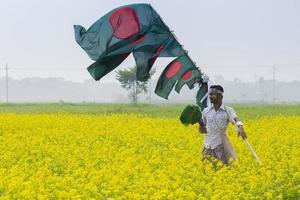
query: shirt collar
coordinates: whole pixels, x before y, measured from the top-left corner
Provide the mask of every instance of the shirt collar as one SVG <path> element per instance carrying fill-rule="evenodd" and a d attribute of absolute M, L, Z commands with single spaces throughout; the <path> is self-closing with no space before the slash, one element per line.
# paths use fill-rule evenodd
<path fill-rule="evenodd" d="M 222 103 L 219 109 L 220 110 L 221 109 L 225 111 L 225 105 Z M 212 110 L 214 108 L 212 103 L 209 107 L 209 110 Z"/>
<path fill-rule="evenodd" d="M 226 110 L 225 109 L 225 105 L 223 103 L 220 107 L 220 109 Z"/>

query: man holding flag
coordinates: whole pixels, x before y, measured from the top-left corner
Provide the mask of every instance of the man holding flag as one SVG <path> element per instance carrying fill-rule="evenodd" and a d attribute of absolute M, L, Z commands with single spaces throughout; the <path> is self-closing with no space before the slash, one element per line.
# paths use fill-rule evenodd
<path fill-rule="evenodd" d="M 211 85 L 209 89 L 209 94 L 208 94 L 211 104 L 211 105 L 205 108 L 202 113 L 203 126 L 199 125 L 199 132 L 205 133 L 204 140 L 204 147 L 202 152 L 203 160 L 211 156 L 221 161 L 228 166 L 230 157 L 236 160 L 236 155 L 228 138 L 226 135 L 227 126 L 230 121 L 238 125 L 238 136 L 240 136 L 244 139 L 248 138 L 243 127 L 243 123 L 239 119 L 236 114 L 233 108 L 226 106 L 222 103 L 224 90 L 222 86 L 218 85 Z"/>
<path fill-rule="evenodd" d="M 201 109 L 205 108 L 207 104 L 208 88 L 208 79 L 195 64 L 170 30 L 150 4 L 130 4 L 113 9 L 95 22 L 87 29 L 80 25 L 74 25 L 75 40 L 94 62 L 87 68 L 92 77 L 97 81 L 116 68 L 132 53 L 134 57 L 137 67 L 136 77 L 138 81 L 147 81 L 150 75 L 150 71 L 155 62 L 158 57 L 175 57 L 175 59 L 165 67 L 156 85 L 155 92 L 158 96 L 167 99 L 174 87 L 176 92 L 180 93 L 181 88 L 186 84 L 191 90 L 197 84 L 199 87 L 196 97 L 196 102 Z M 239 127 L 239 136 L 242 136 L 246 143 L 257 160 L 260 162 L 257 156 L 247 140 L 246 135 L 241 122 L 237 117 L 233 109 L 222 104 L 223 90 L 222 86 L 211 86 L 209 95 L 212 105 L 203 110 L 203 116 L 204 126 L 199 127 L 199 131 L 206 133 L 204 142 L 205 146 L 203 153 L 205 155 L 211 155 L 221 160 L 227 164 L 230 156 L 236 159 L 232 146 L 226 135 L 226 131 L 229 120 Z"/>
<path fill-rule="evenodd" d="M 190 90 L 197 84 L 199 87 L 196 97 L 196 101 L 201 109 L 205 108 L 207 103 L 208 84 L 208 80 L 189 56 L 187 52 L 177 40 L 175 36 L 150 4 L 129 4 L 111 10 L 96 21 L 87 29 L 80 25 L 74 25 L 74 33 L 76 41 L 80 46 L 94 62 L 87 68 L 93 78 L 98 81 L 117 67 L 132 53 L 134 57 L 137 67 L 136 77 L 138 81 L 145 81 L 149 79 L 150 71 L 158 57 L 176 57 L 165 68 L 161 74 L 155 88 L 155 94 L 167 100 L 174 87 L 178 94 L 185 84 Z M 219 144 L 219 138 L 213 135 L 218 132 L 211 132 L 210 125 L 210 120 L 206 125 L 208 132 L 206 135 L 207 147 L 211 147 L 211 143 L 215 149 L 215 143 Z M 215 99 L 217 104 L 215 109 L 219 109 L 218 101 L 221 96 L 210 96 Z M 225 163 L 228 159 L 222 158 Z"/>

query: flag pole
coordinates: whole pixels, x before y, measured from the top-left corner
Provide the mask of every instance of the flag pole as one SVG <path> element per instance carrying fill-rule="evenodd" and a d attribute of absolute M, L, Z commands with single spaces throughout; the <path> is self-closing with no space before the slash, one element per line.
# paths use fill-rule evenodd
<path fill-rule="evenodd" d="M 247 138 L 243 138 L 243 139 L 250 150 L 252 154 L 255 158 L 257 161 L 260 166 L 261 164 L 261 162 L 259 158 L 254 150 L 248 141 Z M 230 121 L 234 123 L 236 130 L 238 130 L 238 126 L 232 117 L 230 113 L 226 110 L 227 114 L 229 115 Z"/>

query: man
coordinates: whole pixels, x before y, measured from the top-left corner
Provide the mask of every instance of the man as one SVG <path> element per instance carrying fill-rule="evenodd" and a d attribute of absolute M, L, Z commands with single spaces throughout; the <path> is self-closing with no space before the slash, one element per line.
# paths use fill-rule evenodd
<path fill-rule="evenodd" d="M 238 137 L 240 136 L 246 140 L 247 136 L 243 128 L 243 124 L 242 123 L 237 116 L 233 108 L 226 106 L 222 103 L 224 90 L 222 86 L 218 85 L 211 85 L 209 91 L 209 99 L 212 104 L 203 110 L 202 114 L 202 118 L 203 122 L 204 126 L 199 125 L 199 132 L 205 133 L 204 140 L 204 147 L 202 153 L 204 159 L 209 158 L 210 155 L 221 161 L 225 164 L 228 165 L 229 158 L 232 157 L 235 161 L 236 157 L 230 142 L 226 136 L 226 132 L 228 125 L 230 121 L 234 120 L 238 127 Z"/>

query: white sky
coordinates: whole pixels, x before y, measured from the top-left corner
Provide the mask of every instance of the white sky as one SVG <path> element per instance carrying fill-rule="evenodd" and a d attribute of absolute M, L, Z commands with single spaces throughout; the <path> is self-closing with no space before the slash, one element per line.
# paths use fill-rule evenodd
<path fill-rule="evenodd" d="M 43 77 L 56 76 L 77 81 L 91 78 L 86 69 L 92 62 L 85 53 L 74 40 L 73 25 L 80 24 L 87 28 L 95 21 L 115 7 L 132 3 L 145 2 L 151 4 L 161 16 L 165 22 L 175 33 L 179 40 L 199 67 L 212 78 L 219 73 L 227 80 L 232 80 L 236 77 L 246 81 L 253 81 L 262 76 L 269 80 L 273 77 L 272 68 L 274 64 L 276 68 L 276 80 L 300 80 L 300 1 L 294 0 L 189 0 L 184 1 L 164 0 L 133 1 L 109 0 L 105 1 L 99 0 L 0 0 L 0 6 L 0 77 L 5 76 L 5 62 L 11 69 L 8 74 L 14 78 L 38 76 Z M 171 59 L 162 59 L 154 65 L 157 69 L 156 77 Z M 135 64 L 131 57 L 118 68 L 124 68 Z M 102 81 L 110 81 L 114 79 L 114 72 L 105 77 Z"/>

